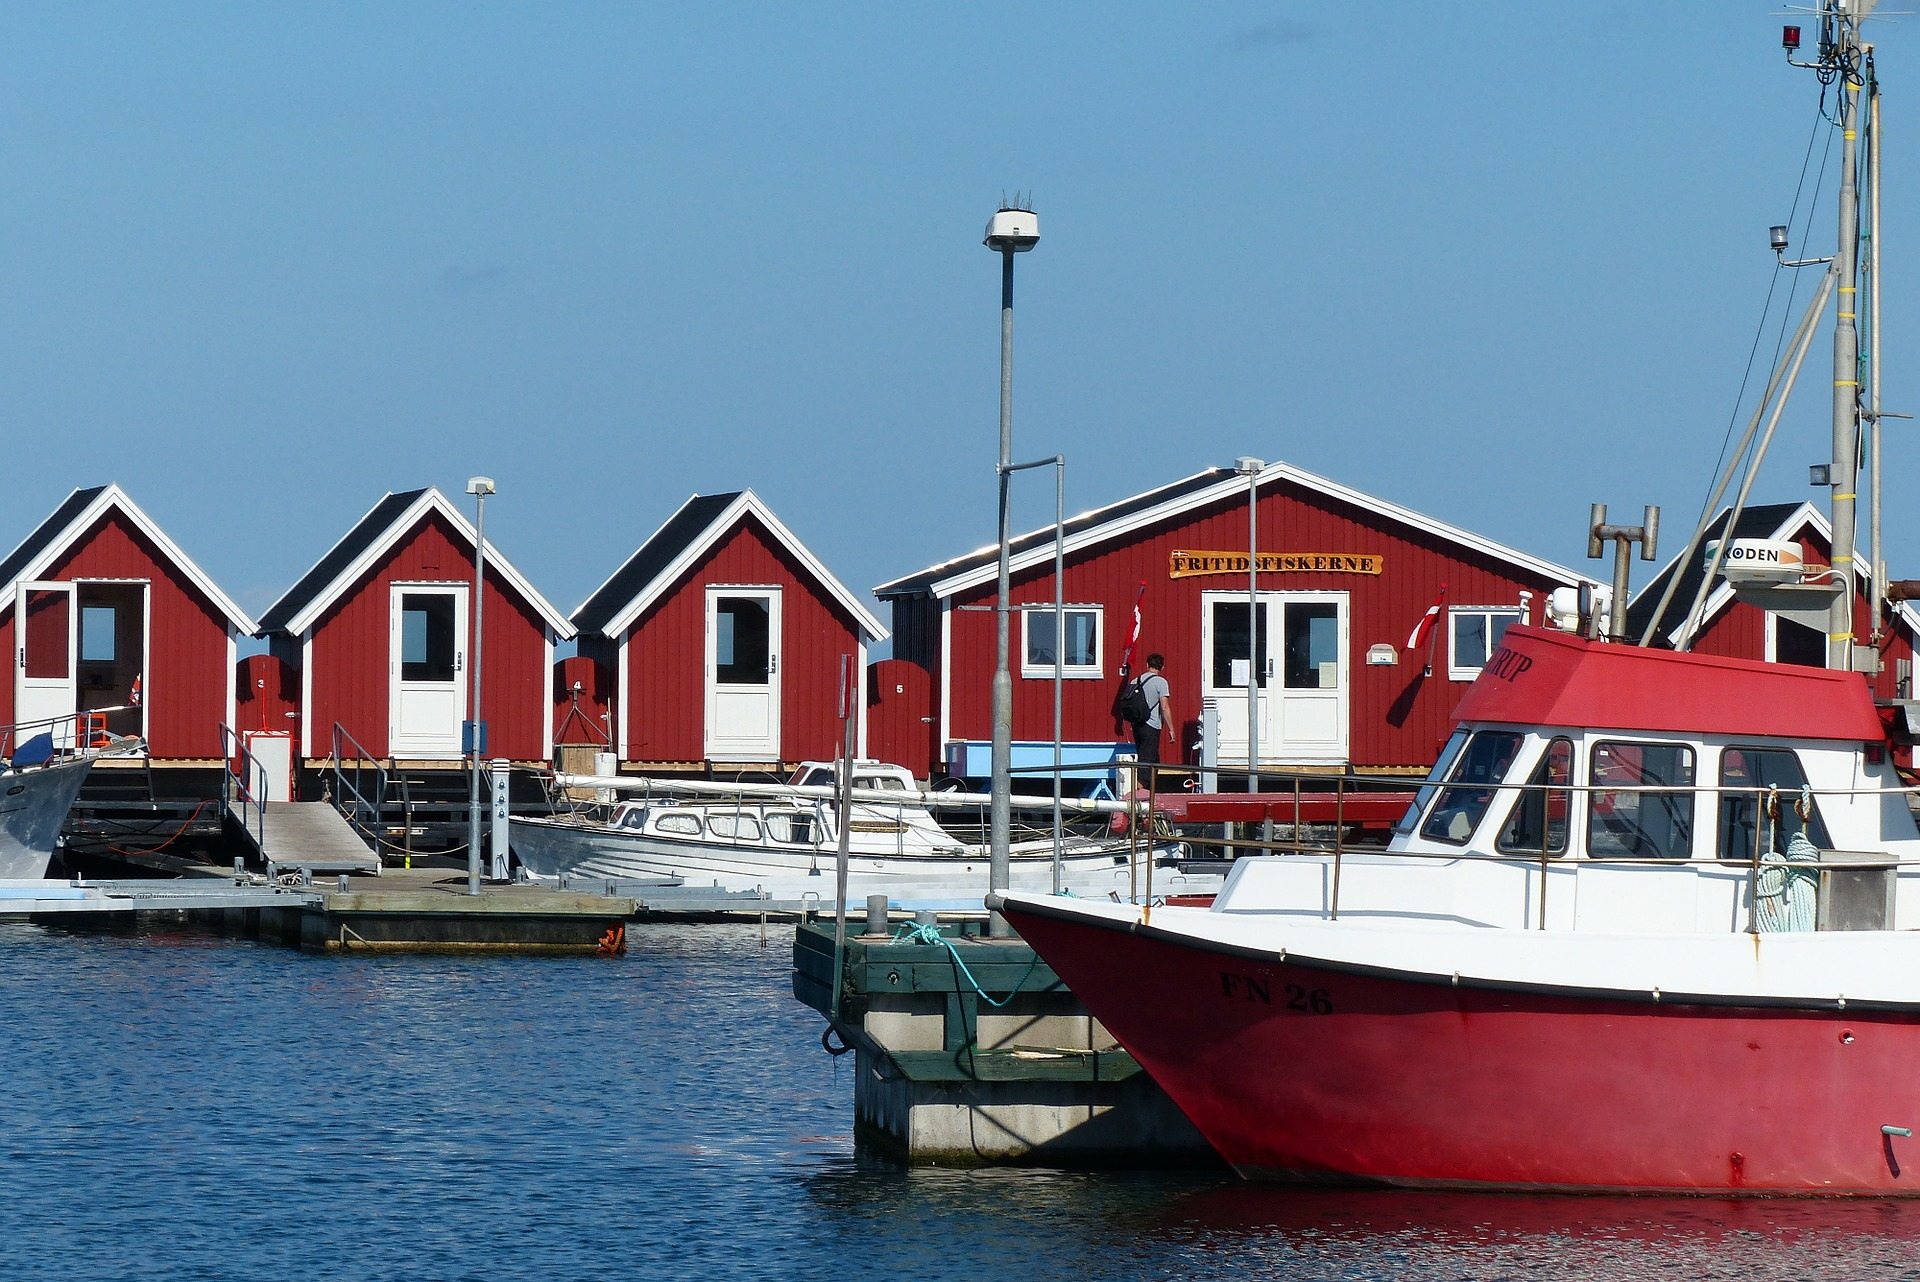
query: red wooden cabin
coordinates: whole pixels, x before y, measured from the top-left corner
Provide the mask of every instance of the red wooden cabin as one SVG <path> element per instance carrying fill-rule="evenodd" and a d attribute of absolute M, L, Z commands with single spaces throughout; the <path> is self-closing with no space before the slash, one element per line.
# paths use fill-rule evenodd
<path fill-rule="evenodd" d="M 1255 472 L 1211 469 L 1075 518 L 1066 527 L 1062 740 L 1108 754 L 1119 741 L 1111 711 L 1137 602 L 1142 623 L 1132 665 L 1137 673 L 1149 652 L 1163 653 L 1180 738 L 1165 760 L 1197 760 L 1203 709 L 1213 709 L 1218 763 L 1245 766 L 1254 736 L 1261 766 L 1414 771 L 1427 769 L 1451 728 L 1453 707 L 1511 621 L 1542 616 L 1548 591 L 1590 580 L 1579 573 L 1282 463 Z M 875 752 L 918 768 L 981 778 L 991 731 L 997 549 L 987 548 L 882 585 L 875 593 L 893 607 L 895 659 L 921 667 L 929 676 L 924 722 L 908 708 L 888 708 L 884 723 L 919 741 L 876 745 Z M 1054 530 L 1050 527 L 1014 539 L 1011 638 L 1016 765 L 1051 755 L 1055 641 Z M 1442 594 L 1446 613 L 1431 648 L 1407 651 L 1408 634 Z M 1260 686 L 1258 736 L 1248 735 L 1247 671 Z M 1252 538 L 1258 566 L 1254 605 L 1249 606 L 1249 502 L 1258 510 Z M 884 687 L 904 699 L 912 683 L 893 678 Z"/>
<path fill-rule="evenodd" d="M 102 708 L 120 708 L 105 718 L 110 732 L 144 736 L 153 761 L 200 765 L 217 764 L 222 758 L 221 726 L 234 723 L 232 678 L 239 637 L 253 632 L 254 623 L 116 484 L 76 490 L 0 564 L 0 640 L 15 658 L 13 680 L 0 684 L 0 722 L 28 721 Z"/>
<path fill-rule="evenodd" d="M 371 757 L 455 765 L 461 756 L 461 730 L 470 708 L 475 529 L 437 488 L 387 494 L 265 614 L 259 624 L 273 655 L 299 673 L 298 753 L 310 763 L 331 753 L 336 724 Z M 553 753 L 549 687 L 556 642 L 571 637 L 572 627 L 488 541 L 485 563 L 482 719 L 489 725 L 487 756 L 544 763 Z"/>
<path fill-rule="evenodd" d="M 580 635 L 580 652 L 612 675 L 606 699 L 594 708 L 609 718 L 621 762 L 670 767 L 715 762 L 772 767 L 835 755 L 841 742 L 840 675 L 843 659 L 852 658 L 853 705 L 863 752 L 867 645 L 887 636 L 879 621 L 784 525 L 752 490 L 689 498 L 571 617 Z"/>

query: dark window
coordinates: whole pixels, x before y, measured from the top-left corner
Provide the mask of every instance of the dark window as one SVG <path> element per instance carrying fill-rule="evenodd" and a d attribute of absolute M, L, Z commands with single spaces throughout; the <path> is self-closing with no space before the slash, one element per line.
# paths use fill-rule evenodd
<path fill-rule="evenodd" d="M 456 597 L 449 593 L 403 593 L 402 601 L 402 679 L 410 681 L 453 681 L 457 660 L 454 638 L 456 618 Z"/>
<path fill-rule="evenodd" d="M 1498 839 L 1497 848 L 1502 852 L 1564 854 L 1567 847 L 1567 820 L 1570 810 L 1573 753 L 1570 739 L 1556 738 L 1550 742 Z"/>
<path fill-rule="evenodd" d="M 1246 662 L 1249 658 L 1248 602 L 1222 600 L 1213 602 L 1211 648 L 1212 687 L 1219 689 L 1233 688 L 1236 683 L 1231 679 L 1234 661 Z M 1266 663 L 1268 604 L 1262 600 L 1258 611 L 1259 634 L 1254 647 L 1261 658 L 1255 665 L 1257 684 L 1264 688 L 1267 683 Z"/>
<path fill-rule="evenodd" d="M 1820 668 L 1827 667 L 1827 649 L 1824 632 L 1774 615 L 1775 662 Z"/>
<path fill-rule="evenodd" d="M 1592 858 L 1684 859 L 1690 857 L 1694 799 L 1694 761 L 1691 747 L 1677 744 L 1604 742 L 1594 745 L 1590 771 L 1590 816 L 1588 852 Z"/>
<path fill-rule="evenodd" d="M 1329 602 L 1287 602 L 1284 607 L 1284 687 L 1288 689 L 1337 689 L 1339 684 L 1339 645 L 1338 606 Z"/>
<path fill-rule="evenodd" d="M 1443 747 L 1432 769 L 1407 810 L 1395 826 L 1395 832 L 1406 833 L 1411 832 L 1439 786 L 1450 773 L 1455 759 L 1464 746 L 1467 736 L 1465 732 L 1456 730 Z"/>
<path fill-rule="evenodd" d="M 716 679 L 720 684 L 767 685 L 770 678 L 770 612 L 768 602 L 762 598 L 730 597 L 720 599 L 716 606 Z"/>
<path fill-rule="evenodd" d="M 1756 838 L 1764 836 L 1765 847 L 1784 854 L 1790 839 L 1804 828 L 1813 845 L 1826 850 L 1831 844 L 1815 800 L 1809 819 L 1803 825 L 1792 803 L 1799 798 L 1806 779 L 1796 754 L 1792 750 L 1728 747 L 1721 754 L 1719 817 L 1716 850 L 1719 859 L 1750 861 L 1754 855 Z M 1760 790 L 1773 787 L 1780 791 L 1777 813 L 1762 814 Z"/>
<path fill-rule="evenodd" d="M 1522 742 L 1520 733 L 1503 731 L 1479 731 L 1471 737 L 1452 776 L 1421 831 L 1421 835 L 1434 840 L 1463 845 L 1469 840 L 1496 795 L 1496 785 L 1504 781 Z"/>

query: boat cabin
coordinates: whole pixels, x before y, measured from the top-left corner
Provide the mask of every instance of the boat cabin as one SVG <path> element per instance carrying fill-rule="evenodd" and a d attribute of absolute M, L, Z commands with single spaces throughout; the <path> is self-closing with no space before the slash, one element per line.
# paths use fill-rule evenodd
<path fill-rule="evenodd" d="M 1388 855 L 1349 861 L 1339 915 L 1399 910 L 1467 924 L 1686 932 L 1740 930 L 1774 909 L 1767 890 L 1798 862 L 1818 885 L 1808 893 L 1806 929 L 1920 928 L 1920 898 L 1910 890 L 1920 876 L 1920 837 L 1866 684 L 1858 674 L 1602 643 L 1544 629 L 1515 627 L 1460 704 L 1460 724 L 1395 831 Z M 1237 907 L 1299 899 L 1298 875 L 1266 868 L 1249 873 L 1265 890 L 1227 899 Z"/>

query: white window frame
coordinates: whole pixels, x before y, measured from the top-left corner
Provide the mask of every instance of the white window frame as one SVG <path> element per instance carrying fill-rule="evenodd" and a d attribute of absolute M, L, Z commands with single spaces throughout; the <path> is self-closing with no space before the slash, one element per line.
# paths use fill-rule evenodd
<path fill-rule="evenodd" d="M 1060 674 L 1063 680 L 1099 680 L 1103 674 L 1102 666 L 1104 651 L 1104 609 L 1103 605 L 1066 603 L 1063 608 L 1066 614 L 1090 614 L 1094 615 L 1092 663 L 1086 664 L 1060 664 Z M 1034 664 L 1029 661 L 1030 651 L 1028 632 L 1028 619 L 1037 612 L 1052 617 L 1055 607 L 1050 603 L 1017 606 L 1022 617 L 1020 644 L 1021 676 L 1028 679 L 1053 679 L 1056 665 L 1050 663 Z"/>
<path fill-rule="evenodd" d="M 1489 619 L 1504 616 L 1512 623 L 1521 621 L 1525 615 L 1519 605 L 1465 605 L 1447 607 L 1445 612 L 1448 650 L 1448 674 L 1451 681 L 1473 681 L 1482 671 L 1482 665 L 1463 665 L 1457 652 L 1456 620 L 1462 615 L 1479 615 Z"/>

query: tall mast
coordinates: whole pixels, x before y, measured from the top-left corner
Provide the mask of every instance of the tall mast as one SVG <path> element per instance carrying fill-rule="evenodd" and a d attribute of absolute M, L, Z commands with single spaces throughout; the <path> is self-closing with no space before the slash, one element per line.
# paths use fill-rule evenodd
<path fill-rule="evenodd" d="M 1822 36 L 1822 59 L 1836 70 L 1839 123 L 1843 139 L 1835 270 L 1838 279 L 1833 362 L 1831 508 L 1833 533 L 1832 567 L 1839 586 L 1830 606 L 1826 666 L 1844 671 L 1852 666 L 1854 536 L 1860 396 L 1857 301 L 1859 272 L 1858 237 L 1857 146 L 1863 55 L 1859 37 L 1860 20 L 1872 1 L 1856 6 L 1845 0 L 1826 0 Z"/>

